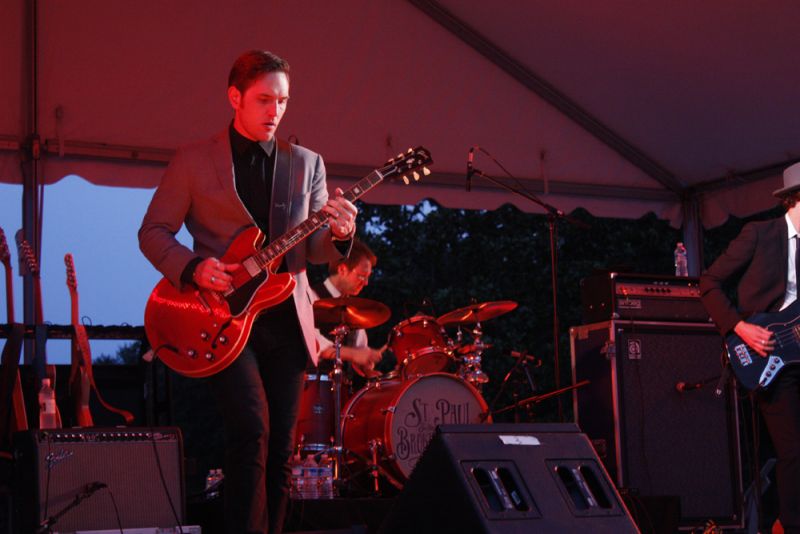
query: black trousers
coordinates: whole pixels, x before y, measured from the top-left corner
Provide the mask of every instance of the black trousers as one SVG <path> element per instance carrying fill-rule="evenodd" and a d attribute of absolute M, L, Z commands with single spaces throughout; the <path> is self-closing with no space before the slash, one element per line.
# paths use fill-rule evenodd
<path fill-rule="evenodd" d="M 800 369 L 787 367 L 770 388 L 759 394 L 758 402 L 777 455 L 776 473 L 781 522 L 787 534 L 800 534 Z"/>
<path fill-rule="evenodd" d="M 307 359 L 307 352 L 293 303 L 291 299 L 265 312 L 255 321 L 247 346 L 232 365 L 210 378 L 210 385 L 222 414 L 225 431 L 225 497 L 224 507 L 226 532 L 230 534 L 251 533 L 281 533 L 286 512 L 290 475 L 289 459 L 292 453 L 294 432 Z"/>

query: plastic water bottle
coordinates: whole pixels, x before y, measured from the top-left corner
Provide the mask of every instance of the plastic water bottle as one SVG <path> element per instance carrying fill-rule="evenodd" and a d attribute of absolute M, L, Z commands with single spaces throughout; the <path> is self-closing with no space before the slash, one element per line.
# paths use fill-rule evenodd
<path fill-rule="evenodd" d="M 333 462 L 325 453 L 321 457 L 318 470 L 319 476 L 319 499 L 334 499 L 333 470 Z"/>
<path fill-rule="evenodd" d="M 40 390 L 38 394 L 39 412 L 39 429 L 50 429 L 57 428 L 57 418 L 55 393 L 51 386 L 51 382 L 49 378 L 43 378 Z"/>
<path fill-rule="evenodd" d="M 675 275 L 684 277 L 689 275 L 688 274 L 687 250 L 682 242 L 678 242 L 675 250 L 674 255 Z"/>
<path fill-rule="evenodd" d="M 213 499 L 219 497 L 220 493 L 220 485 L 224 477 L 222 469 L 210 469 L 207 475 L 205 487 L 207 499 Z"/>
<path fill-rule="evenodd" d="M 306 458 L 303 464 L 303 490 L 302 495 L 303 499 L 319 499 L 319 476 L 318 467 L 313 454 L 309 454 Z"/>
<path fill-rule="evenodd" d="M 298 452 L 295 456 L 292 457 L 291 468 L 290 498 L 295 499 L 302 499 L 304 492 L 304 478 L 303 463 Z"/>

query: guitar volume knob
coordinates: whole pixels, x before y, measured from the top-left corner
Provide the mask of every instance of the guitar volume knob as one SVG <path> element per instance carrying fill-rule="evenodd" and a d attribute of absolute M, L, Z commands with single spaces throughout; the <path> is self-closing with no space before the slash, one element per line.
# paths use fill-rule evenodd
<path fill-rule="evenodd" d="M 188 349 L 186 353 L 191 358 L 196 358 L 196 351 L 192 349 Z"/>
<path fill-rule="evenodd" d="M 207 341 L 209 339 L 209 335 L 207 332 L 203 331 L 200 333 L 200 337 L 203 341 Z"/>
<path fill-rule="evenodd" d="M 220 335 L 218 339 L 219 343 L 223 345 L 224 345 L 228 342 L 228 338 L 226 336 L 222 335 Z"/>
<path fill-rule="evenodd" d="M 213 361 L 215 358 L 213 354 L 214 353 L 208 352 L 205 355 L 205 359 L 208 361 Z"/>

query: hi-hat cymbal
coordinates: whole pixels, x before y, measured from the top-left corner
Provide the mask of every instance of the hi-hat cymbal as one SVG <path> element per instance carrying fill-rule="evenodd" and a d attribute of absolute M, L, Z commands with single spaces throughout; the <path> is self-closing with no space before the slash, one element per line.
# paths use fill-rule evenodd
<path fill-rule="evenodd" d="M 498 317 L 515 309 L 519 305 L 514 301 L 492 301 L 471 305 L 451 311 L 439 317 L 437 320 L 441 325 L 472 323 L 481 322 Z"/>
<path fill-rule="evenodd" d="M 313 303 L 315 323 L 320 324 L 344 324 L 351 328 L 367 329 L 380 325 L 389 319 L 391 312 L 387 306 L 377 301 L 363 298 L 351 297 L 340 297 L 336 298 L 327 298 L 318 300 Z"/>

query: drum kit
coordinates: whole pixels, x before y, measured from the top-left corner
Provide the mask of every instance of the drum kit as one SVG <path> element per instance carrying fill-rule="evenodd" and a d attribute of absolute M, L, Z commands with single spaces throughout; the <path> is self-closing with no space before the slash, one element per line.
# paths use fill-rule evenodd
<path fill-rule="evenodd" d="M 319 299 L 314 303 L 315 323 L 336 325 L 330 332 L 334 340 L 333 372 L 307 374 L 296 433 L 296 450 L 302 456 L 326 454 L 334 459 L 334 478 L 340 488 L 357 477 L 368 476 L 371 493 L 381 493 L 381 479 L 399 489 L 403 486 L 439 424 L 469 424 L 491 422 L 491 415 L 480 389 L 490 379 L 481 369 L 482 353 L 490 346 L 483 341 L 482 323 L 514 310 L 518 304 L 510 300 L 478 303 L 454 310 L 439 317 L 416 315 L 400 322 L 391 329 L 387 345 L 397 358 L 397 366 L 391 372 L 369 380 L 367 384 L 346 400 L 341 349 L 349 333 L 355 329 L 369 329 L 385 323 L 390 317 L 390 308 L 376 301 L 354 297 Z M 449 336 L 445 327 L 455 327 L 455 337 Z"/>

